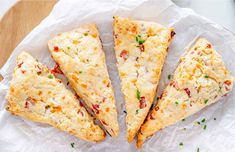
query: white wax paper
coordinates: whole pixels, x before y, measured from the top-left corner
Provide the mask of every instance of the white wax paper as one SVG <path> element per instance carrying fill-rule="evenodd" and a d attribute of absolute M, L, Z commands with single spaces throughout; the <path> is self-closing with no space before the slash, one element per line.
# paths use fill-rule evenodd
<path fill-rule="evenodd" d="M 0 84 L 0 152 L 11 152 L 16 151 L 25 152 L 65 152 L 69 151 L 100 152 L 122 152 L 137 151 L 135 142 L 128 144 L 126 140 L 126 136 L 125 115 L 123 111 L 125 107 L 123 96 L 120 90 L 120 82 L 116 66 L 116 61 L 113 48 L 112 29 L 112 23 L 114 15 L 149 21 L 154 21 L 170 27 L 172 25 L 175 29 L 176 35 L 170 47 L 168 56 L 165 63 L 159 86 L 158 95 L 168 82 L 167 75 L 172 74 L 178 62 L 180 56 L 199 37 L 204 37 L 209 40 L 222 56 L 228 69 L 235 75 L 235 37 L 229 32 L 222 27 L 205 18 L 195 14 L 192 10 L 179 8 L 169 0 L 89 0 L 78 0 L 74 1 L 62 0 L 57 3 L 49 16 L 40 23 L 16 48 L 9 59 L 0 72 L 4 79 Z M 5 98 L 15 63 L 16 56 L 22 51 L 26 51 L 30 53 L 41 62 L 45 64 L 49 67 L 53 66 L 54 62 L 51 58 L 47 46 L 47 41 L 58 33 L 71 30 L 82 24 L 91 22 L 96 23 L 100 32 L 107 61 L 109 72 L 115 92 L 115 96 L 118 109 L 118 118 L 120 126 L 120 133 L 119 138 L 113 139 L 108 136 L 102 143 L 90 143 L 81 140 L 47 125 L 39 123 L 35 123 L 10 114 L 3 108 L 6 102 Z M 208 107 L 183 121 L 157 132 L 153 137 L 146 140 L 141 151 L 146 152 L 196 152 L 198 148 L 202 152 L 235 152 L 235 95 L 234 90 L 226 97 L 225 97 L 215 104 Z M 195 125 L 195 121 L 200 121 L 206 117 L 206 130 L 203 129 L 203 125 Z M 74 149 L 70 144 L 74 142 Z M 183 146 L 178 145 L 182 142 Z"/>

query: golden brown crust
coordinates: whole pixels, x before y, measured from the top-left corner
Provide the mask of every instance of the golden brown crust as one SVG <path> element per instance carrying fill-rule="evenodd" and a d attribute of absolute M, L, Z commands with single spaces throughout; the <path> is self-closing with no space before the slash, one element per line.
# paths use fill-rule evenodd
<path fill-rule="evenodd" d="M 117 137 L 119 132 L 117 117 L 117 113 L 112 85 L 109 77 L 105 61 L 105 55 L 102 49 L 101 43 L 99 38 L 99 34 L 95 24 L 89 24 L 80 27 L 72 31 L 60 34 L 49 41 L 48 45 L 54 59 L 59 64 L 61 69 L 78 95 L 85 101 L 89 108 L 93 110 L 97 118 L 99 119 L 111 136 Z"/>
<path fill-rule="evenodd" d="M 14 70 L 13 74 L 13 78 L 10 85 L 10 88 L 6 97 L 8 102 L 6 108 L 11 113 L 36 122 L 40 122 L 49 124 L 57 128 L 67 132 L 81 139 L 93 142 L 97 142 L 103 140 L 105 136 L 104 132 L 99 126 L 94 124 L 93 120 L 87 112 L 85 108 L 79 104 L 79 101 L 73 93 L 66 88 L 59 79 L 55 78 L 51 71 L 47 69 L 47 67 L 38 62 L 25 51 L 18 56 L 17 61 L 17 65 Z"/>
<path fill-rule="evenodd" d="M 218 101 L 221 97 L 225 95 L 232 89 L 233 85 L 234 78 L 230 75 L 223 62 L 220 55 L 213 49 L 212 44 L 205 39 L 204 38 L 200 38 L 193 47 L 189 49 L 184 56 L 182 56 L 179 64 L 174 74 L 173 78 L 163 92 L 159 101 L 155 108 L 151 111 L 147 118 L 146 122 L 142 125 L 139 133 L 137 138 L 137 147 L 140 149 L 145 139 L 161 129 L 173 124 L 199 111 L 207 106 L 212 104 Z"/>
<path fill-rule="evenodd" d="M 165 58 L 167 54 L 168 48 L 174 35 L 173 28 L 168 28 L 153 22 L 149 22 L 127 19 L 129 18 L 114 17 L 114 29 L 115 51 L 119 73 L 121 79 L 122 91 L 125 97 L 127 114 L 126 118 L 127 128 L 127 139 L 130 143 L 139 129 L 145 118 L 151 106 L 153 101 L 163 65 Z"/>

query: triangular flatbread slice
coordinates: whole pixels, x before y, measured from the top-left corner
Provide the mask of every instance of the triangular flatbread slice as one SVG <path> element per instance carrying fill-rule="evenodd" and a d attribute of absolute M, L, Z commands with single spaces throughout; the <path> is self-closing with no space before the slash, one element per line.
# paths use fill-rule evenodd
<path fill-rule="evenodd" d="M 163 92 L 156 106 L 150 113 L 145 123 L 141 127 L 141 131 L 138 133 L 137 146 L 140 149 L 145 139 L 161 129 L 173 124 L 199 111 L 209 105 L 218 101 L 221 97 L 225 95 L 232 89 L 234 78 L 230 75 L 223 62 L 220 55 L 213 49 L 212 44 L 205 39 L 202 38 L 197 41 L 195 45 L 187 51 L 185 55 L 181 57 L 180 62 L 174 74 L 173 78 Z"/>
<path fill-rule="evenodd" d="M 62 71 L 65 75 L 68 78 L 69 82 L 76 92 L 94 112 L 96 116 L 101 122 L 110 135 L 115 137 L 118 136 L 119 130 L 117 118 L 117 112 L 115 102 L 114 95 L 111 83 L 108 73 L 105 61 L 105 55 L 102 49 L 101 43 L 99 38 L 99 34 L 95 24 L 88 24 L 76 29 L 72 31 L 63 33 L 56 36 L 48 42 L 49 50 L 51 51 L 52 55 L 55 60 L 59 65 Z"/>
<path fill-rule="evenodd" d="M 14 70 L 13 74 L 13 78 L 10 84 L 10 88 L 6 98 L 8 102 L 6 108 L 11 113 L 28 119 L 36 122 L 40 122 L 48 124 L 67 132 L 79 138 L 87 141 L 96 142 L 103 140 L 105 138 L 105 134 L 103 130 L 97 125 L 95 125 L 92 118 L 83 106 L 79 104 L 79 101 L 75 95 L 65 87 L 63 83 L 59 79 L 55 78 L 53 74 L 49 71 L 47 67 L 38 62 L 31 56 L 28 53 L 24 52 L 18 56 L 17 61 L 17 65 Z"/>
<path fill-rule="evenodd" d="M 161 73 L 162 68 L 168 51 L 168 48 L 175 33 L 174 34 L 173 28 L 168 28 L 153 22 L 149 22 L 133 20 L 126 18 L 114 17 L 114 29 L 115 51 L 116 56 L 118 69 L 121 80 L 122 91 L 126 102 L 127 117 L 126 115 L 127 133 L 127 139 L 130 143 L 139 129 L 145 118 L 152 104 L 155 94 L 158 83 Z"/>

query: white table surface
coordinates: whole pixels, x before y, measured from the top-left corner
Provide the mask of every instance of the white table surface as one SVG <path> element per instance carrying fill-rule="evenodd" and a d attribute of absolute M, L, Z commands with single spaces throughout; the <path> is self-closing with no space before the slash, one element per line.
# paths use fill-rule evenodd
<path fill-rule="evenodd" d="M 235 0 L 171 0 L 181 7 L 190 8 L 191 8 L 199 14 L 203 15 L 204 16 L 225 27 L 231 31 L 235 33 Z M 5 12 L 17 2 L 17 0 L 0 0 L 0 18 L 3 16 Z"/>

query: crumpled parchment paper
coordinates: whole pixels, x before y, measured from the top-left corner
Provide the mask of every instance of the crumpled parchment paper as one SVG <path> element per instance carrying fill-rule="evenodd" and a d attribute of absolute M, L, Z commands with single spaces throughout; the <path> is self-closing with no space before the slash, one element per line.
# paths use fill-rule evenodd
<path fill-rule="evenodd" d="M 205 37 L 211 42 L 221 55 L 226 65 L 233 75 L 235 75 L 235 37 L 229 32 L 222 27 L 203 17 L 198 15 L 189 9 L 183 9 L 178 7 L 169 0 L 88 0 L 78 0 L 74 1 L 62 0 L 57 3 L 49 16 L 40 23 L 16 48 L 9 59 L 0 72 L 4 79 L 0 84 L 0 152 L 14 152 L 18 151 L 25 152 L 43 152 L 48 151 L 63 152 L 67 151 L 106 152 L 123 152 L 136 151 L 135 142 L 128 144 L 126 140 L 126 136 L 125 115 L 123 111 L 125 107 L 123 96 L 120 90 L 120 82 L 116 66 L 116 61 L 113 48 L 112 27 L 113 15 L 149 21 L 155 21 L 166 26 L 174 26 L 176 34 L 170 47 L 168 56 L 166 60 L 157 93 L 160 94 L 162 90 L 168 82 L 167 75 L 172 74 L 177 64 L 181 54 L 200 37 Z M 118 117 L 120 128 L 120 133 L 119 138 L 113 139 L 108 136 L 103 142 L 95 144 L 83 141 L 68 134 L 41 123 L 35 123 L 10 114 L 4 109 L 6 95 L 17 55 L 22 51 L 26 51 L 30 53 L 41 62 L 50 67 L 54 66 L 54 62 L 51 57 L 47 47 L 47 41 L 58 33 L 71 30 L 82 24 L 91 22 L 96 23 L 100 32 L 106 57 L 109 72 L 115 92 L 116 103 L 118 107 Z M 226 97 L 225 97 L 215 104 L 208 107 L 183 121 L 162 130 L 146 141 L 141 151 L 148 152 L 196 152 L 198 148 L 202 152 L 231 152 L 235 151 L 235 95 L 234 90 Z M 196 125 L 195 121 L 201 121 L 204 117 L 207 121 L 202 125 Z M 205 124 L 207 125 L 206 131 L 202 128 Z M 70 143 L 74 143 L 74 148 L 71 147 Z M 183 146 L 178 145 L 182 142 Z"/>

